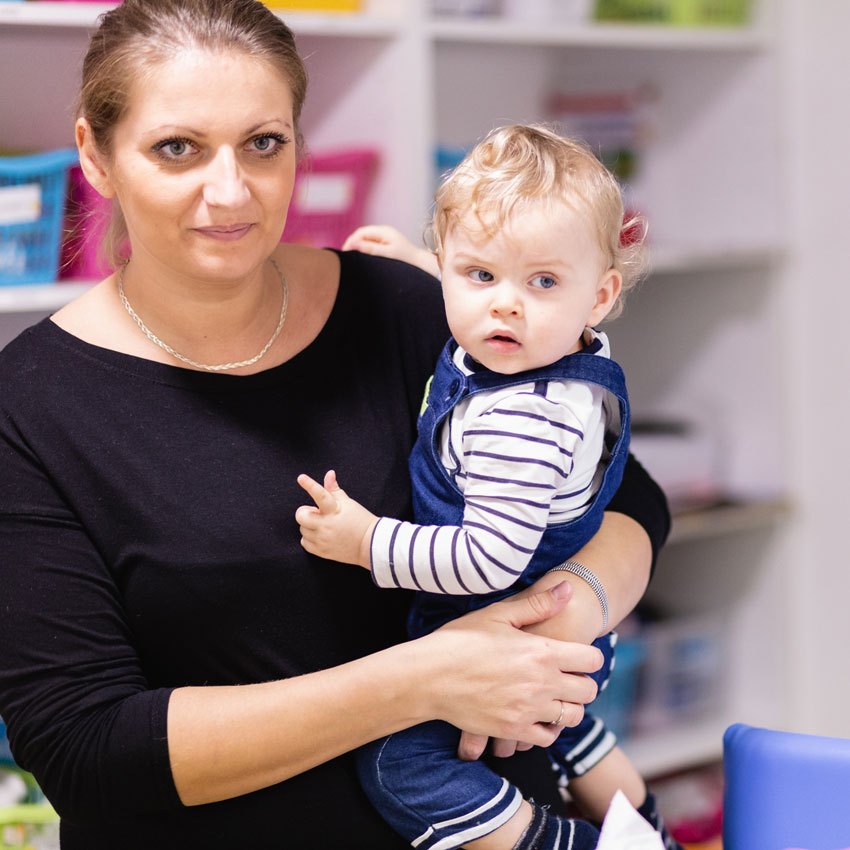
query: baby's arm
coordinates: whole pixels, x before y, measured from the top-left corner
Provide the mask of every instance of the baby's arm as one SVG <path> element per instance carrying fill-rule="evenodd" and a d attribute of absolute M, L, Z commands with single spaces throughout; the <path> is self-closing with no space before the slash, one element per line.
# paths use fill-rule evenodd
<path fill-rule="evenodd" d="M 526 568 L 545 530 L 553 498 L 571 474 L 571 461 L 582 439 L 580 429 L 564 427 L 577 421 L 563 404 L 553 403 L 541 395 L 521 389 L 510 395 L 497 397 L 484 411 L 472 412 L 458 424 L 451 455 L 464 460 L 454 474 L 459 483 L 463 479 L 463 511 L 459 525 L 423 525 L 383 518 L 375 526 L 371 544 L 372 571 L 375 582 L 382 587 L 400 587 L 454 595 L 484 594 L 510 587 Z"/>
<path fill-rule="evenodd" d="M 399 259 L 421 268 L 437 278 L 440 272 L 436 256 L 433 252 L 416 246 L 394 227 L 386 225 L 367 225 L 359 228 L 349 235 L 342 246 L 342 250 L 357 250 L 365 253 Z"/>
<path fill-rule="evenodd" d="M 302 546 L 310 553 L 328 559 L 370 568 L 370 543 L 372 531 L 379 518 L 348 496 L 339 486 L 335 473 L 332 469 L 326 473 L 323 486 L 305 474 L 300 475 L 297 481 L 314 500 L 315 506 L 305 505 L 298 508 L 295 517 L 301 528 Z"/>

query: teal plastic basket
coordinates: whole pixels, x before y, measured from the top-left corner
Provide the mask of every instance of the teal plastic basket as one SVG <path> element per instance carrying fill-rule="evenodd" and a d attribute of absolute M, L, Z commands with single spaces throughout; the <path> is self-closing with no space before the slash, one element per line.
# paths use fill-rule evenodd
<path fill-rule="evenodd" d="M 618 640 L 615 648 L 614 665 L 606 687 L 601 691 L 589 709 L 592 714 L 601 718 L 621 742 L 627 740 L 631 731 L 631 716 L 638 690 L 638 678 L 646 653 L 646 645 L 642 638 L 635 636 Z"/>
<path fill-rule="evenodd" d="M 53 282 L 57 279 L 69 166 L 79 161 L 76 149 L 65 148 L 46 152 L 21 156 L 0 157 L 0 285 L 14 285 Z"/>

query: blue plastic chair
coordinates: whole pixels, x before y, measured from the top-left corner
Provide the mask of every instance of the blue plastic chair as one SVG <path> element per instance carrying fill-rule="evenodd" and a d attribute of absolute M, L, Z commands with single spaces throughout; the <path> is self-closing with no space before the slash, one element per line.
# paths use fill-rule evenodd
<path fill-rule="evenodd" d="M 779 731 L 736 724 L 728 728 L 724 736 L 724 783 L 723 850 L 850 850 L 850 739 L 833 738 Z"/>

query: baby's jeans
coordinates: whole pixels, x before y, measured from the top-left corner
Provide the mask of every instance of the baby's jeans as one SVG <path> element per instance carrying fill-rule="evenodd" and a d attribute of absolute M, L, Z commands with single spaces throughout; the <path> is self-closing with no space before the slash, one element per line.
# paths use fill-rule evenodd
<path fill-rule="evenodd" d="M 394 734 L 363 747 L 358 753 L 358 769 L 362 785 L 372 803 L 388 823 L 418 850 L 449 850 L 488 834 L 509 820 L 521 805 L 522 793 L 479 761 L 461 761 L 456 754 L 461 732 L 443 721 L 431 721 Z M 547 750 L 554 766 L 567 780 L 587 772 L 615 746 L 616 738 L 601 721 L 587 713 L 576 727 L 565 727 L 558 738 Z M 607 682 L 613 662 L 613 649 L 617 636 L 612 632 L 594 642 L 604 655 L 603 667 L 591 676 L 601 690 Z"/>

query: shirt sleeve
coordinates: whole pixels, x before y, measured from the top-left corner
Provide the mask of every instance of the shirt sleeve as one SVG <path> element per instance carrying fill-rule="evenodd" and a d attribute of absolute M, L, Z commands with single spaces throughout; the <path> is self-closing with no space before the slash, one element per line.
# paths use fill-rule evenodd
<path fill-rule="evenodd" d="M 98 822 L 127 813 L 171 809 L 181 806 L 171 775 L 166 736 L 166 718 L 170 689 L 151 689 L 142 673 L 118 590 L 112 576 L 86 533 L 25 442 L 7 420 L 0 423 L 0 625 L 0 713 L 6 722 L 13 754 L 20 766 L 32 773 L 60 815 L 70 815 L 76 823 Z"/>
<path fill-rule="evenodd" d="M 652 549 L 652 568 L 653 572 L 660 551 L 669 535 L 671 524 L 671 517 L 666 497 L 662 489 L 635 457 L 630 454 L 625 465 L 622 481 L 606 510 L 624 514 L 632 518 L 642 526 L 649 537 Z"/>
<path fill-rule="evenodd" d="M 375 526 L 371 547 L 373 581 L 381 587 L 400 587 L 452 594 L 481 594 L 510 587 L 527 566 L 545 530 L 555 494 L 571 475 L 574 457 L 584 438 L 586 409 L 575 410 L 534 393 L 524 392 L 505 397 L 464 425 L 462 440 L 463 457 L 458 479 L 465 495 L 462 526 L 425 526 L 383 518 Z"/>

